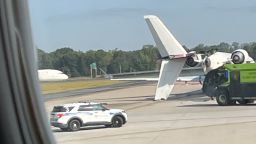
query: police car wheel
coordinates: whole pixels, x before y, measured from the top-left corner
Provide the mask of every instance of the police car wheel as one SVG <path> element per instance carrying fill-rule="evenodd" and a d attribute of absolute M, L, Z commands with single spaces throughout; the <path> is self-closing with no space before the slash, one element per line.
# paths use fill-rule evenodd
<path fill-rule="evenodd" d="M 110 124 L 107 125 L 104 126 L 108 128 L 112 127 L 112 125 Z"/>
<path fill-rule="evenodd" d="M 78 120 L 74 119 L 75 120 L 71 120 L 69 123 L 69 130 L 72 131 L 78 131 L 80 128 L 80 122 Z"/>
<path fill-rule="evenodd" d="M 66 128 L 59 128 L 63 131 L 68 131 L 70 129 Z"/>
<path fill-rule="evenodd" d="M 121 127 L 123 124 L 123 119 L 119 116 L 115 116 L 112 120 L 112 127 Z"/>
<path fill-rule="evenodd" d="M 227 92 L 223 90 L 219 90 L 217 95 L 216 98 L 218 105 L 223 106 L 228 105 L 229 104 L 229 100 Z"/>

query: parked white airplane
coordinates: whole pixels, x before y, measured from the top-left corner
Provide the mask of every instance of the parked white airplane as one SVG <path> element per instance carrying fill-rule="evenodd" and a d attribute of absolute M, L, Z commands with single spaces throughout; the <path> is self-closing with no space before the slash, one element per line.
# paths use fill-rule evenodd
<path fill-rule="evenodd" d="M 68 79 L 68 76 L 62 72 L 58 70 L 50 69 L 41 69 L 43 70 L 38 70 L 38 76 L 40 81 L 57 81 L 64 80 Z"/>

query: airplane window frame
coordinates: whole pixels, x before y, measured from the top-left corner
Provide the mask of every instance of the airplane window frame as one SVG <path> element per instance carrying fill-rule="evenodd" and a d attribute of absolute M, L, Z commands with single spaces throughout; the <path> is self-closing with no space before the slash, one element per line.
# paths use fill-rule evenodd
<path fill-rule="evenodd" d="M 48 144 L 55 143 L 53 135 L 49 124 L 41 95 L 37 73 L 37 66 L 35 58 L 35 51 L 33 43 L 30 20 L 29 15 L 28 0 L 2 0 L 0 3 L 0 67 L 1 65 L 0 74 L 0 78 L 2 82 L 0 85 L 0 107 L 3 111 L 0 111 L 0 129 L 1 143 L 14 144 L 18 143 L 35 144 L 41 144 L 46 143 Z"/>

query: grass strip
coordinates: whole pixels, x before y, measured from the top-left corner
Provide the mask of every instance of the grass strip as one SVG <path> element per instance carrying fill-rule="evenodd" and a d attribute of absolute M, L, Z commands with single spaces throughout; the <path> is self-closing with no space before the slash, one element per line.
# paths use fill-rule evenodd
<path fill-rule="evenodd" d="M 103 80 L 79 80 L 75 81 L 69 81 L 51 82 L 44 82 L 40 83 L 42 92 L 44 94 L 55 93 L 68 91 L 73 90 L 86 89 L 90 88 L 94 88 L 98 87 L 107 86 L 120 83 L 123 83 L 123 81 L 119 81 Z"/>

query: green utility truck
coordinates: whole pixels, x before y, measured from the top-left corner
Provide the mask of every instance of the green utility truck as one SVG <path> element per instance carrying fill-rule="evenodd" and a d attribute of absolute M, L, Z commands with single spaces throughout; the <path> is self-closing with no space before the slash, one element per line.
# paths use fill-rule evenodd
<path fill-rule="evenodd" d="M 230 105 L 238 103 L 241 104 L 253 103 L 256 98 L 256 64 L 255 64 L 249 63 L 251 64 L 226 64 L 222 67 L 218 69 L 217 74 L 220 79 L 221 77 L 221 82 L 218 84 L 215 95 L 216 96 L 216 100 L 218 104 L 223 106 L 226 105 Z"/>

